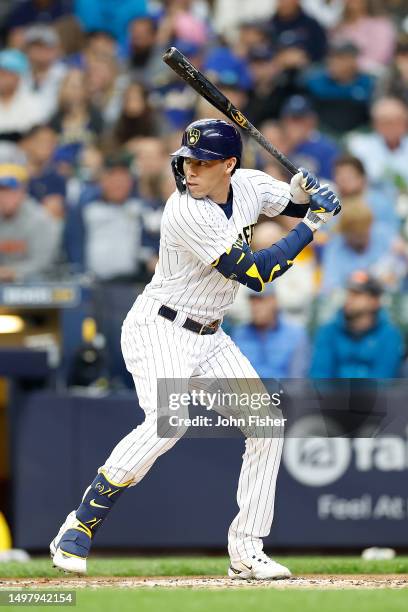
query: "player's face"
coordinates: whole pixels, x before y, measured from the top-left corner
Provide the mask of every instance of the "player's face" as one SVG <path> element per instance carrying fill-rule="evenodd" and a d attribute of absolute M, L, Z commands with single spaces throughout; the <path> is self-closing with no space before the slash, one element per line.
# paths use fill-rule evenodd
<path fill-rule="evenodd" d="M 230 158 L 226 160 L 208 160 L 204 161 L 191 158 L 184 158 L 183 167 L 187 185 L 189 191 L 194 198 L 202 198 L 208 196 L 216 201 L 219 201 L 219 194 L 225 190 L 225 185 L 229 185 L 230 176 L 235 163 L 235 158 Z"/>

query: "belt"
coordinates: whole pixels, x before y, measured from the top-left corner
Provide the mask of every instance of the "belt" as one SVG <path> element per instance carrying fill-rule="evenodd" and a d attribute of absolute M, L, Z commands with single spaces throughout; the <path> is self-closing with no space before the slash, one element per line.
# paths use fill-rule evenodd
<path fill-rule="evenodd" d="M 216 320 L 209 324 L 202 324 L 190 318 L 186 318 L 185 322 L 183 323 L 182 327 L 200 335 L 210 335 L 215 333 L 218 329 L 222 320 Z M 162 305 L 158 311 L 159 315 L 171 321 L 175 320 L 177 315 L 177 311 L 167 306 Z"/>

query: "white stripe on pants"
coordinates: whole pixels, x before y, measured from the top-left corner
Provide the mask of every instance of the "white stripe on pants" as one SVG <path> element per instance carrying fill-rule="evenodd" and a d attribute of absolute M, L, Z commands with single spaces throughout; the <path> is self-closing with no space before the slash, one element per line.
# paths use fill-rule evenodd
<path fill-rule="evenodd" d="M 180 392 L 180 379 L 186 380 L 186 392 L 189 387 L 187 380 L 191 381 L 190 386 L 200 388 L 200 379 L 245 379 L 251 388 L 254 382 L 261 388 L 258 375 L 248 360 L 222 329 L 213 335 L 201 336 L 183 328 L 157 315 L 160 303 L 141 295 L 124 323 L 122 334 L 122 349 L 127 367 L 133 376 L 140 405 L 146 415 L 145 421 L 123 438 L 113 450 L 103 467 L 109 478 L 118 483 L 132 480 L 132 486 L 140 482 L 158 457 L 171 448 L 184 433 L 181 428 L 173 438 L 157 437 L 157 379 L 166 378 L 170 386 L 172 379 L 178 379 L 177 392 Z M 282 433 L 272 437 L 247 438 L 237 492 L 238 512 L 229 529 L 228 538 L 229 553 L 232 561 L 248 558 L 262 550 L 262 538 L 268 535 L 272 524 L 276 483 L 283 443 Z"/>

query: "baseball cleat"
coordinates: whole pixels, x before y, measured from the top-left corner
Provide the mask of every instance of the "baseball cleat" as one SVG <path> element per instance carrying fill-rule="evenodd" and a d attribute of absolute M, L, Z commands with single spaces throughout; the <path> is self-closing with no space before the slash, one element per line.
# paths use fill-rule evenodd
<path fill-rule="evenodd" d="M 56 536 L 50 544 L 50 553 L 52 559 L 56 553 L 59 543 L 63 534 L 71 527 L 77 522 L 75 511 L 72 511 L 67 517 Z"/>
<path fill-rule="evenodd" d="M 53 566 L 66 572 L 82 574 L 86 574 L 87 570 L 87 559 L 69 554 L 58 548 L 53 558 Z"/>
<path fill-rule="evenodd" d="M 244 579 L 273 580 L 290 578 L 292 575 L 289 569 L 270 558 L 266 554 L 262 552 L 247 559 L 235 562 L 231 564 L 228 570 L 228 576 L 233 579 Z"/>
<path fill-rule="evenodd" d="M 50 544 L 50 554 L 53 561 L 53 566 L 68 572 L 85 574 L 87 570 L 87 565 L 86 561 L 91 545 L 91 539 L 88 534 L 89 530 L 81 522 L 77 520 L 75 511 L 72 511 L 67 517 L 60 529 L 57 535 Z"/>

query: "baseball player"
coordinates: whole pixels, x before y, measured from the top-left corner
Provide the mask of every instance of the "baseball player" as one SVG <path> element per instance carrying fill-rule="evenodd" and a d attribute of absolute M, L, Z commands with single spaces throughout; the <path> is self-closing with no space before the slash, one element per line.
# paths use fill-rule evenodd
<path fill-rule="evenodd" d="M 78 508 L 70 513 L 50 546 L 54 566 L 70 572 L 84 573 L 93 537 L 123 492 L 141 481 L 158 457 L 171 448 L 181 436 L 160 437 L 157 432 L 157 379 L 260 379 L 251 364 L 220 326 L 223 316 L 234 300 L 240 284 L 258 292 L 289 269 L 297 255 L 312 241 L 314 232 L 332 216 L 339 203 L 335 194 L 304 169 L 292 178 L 290 185 L 257 170 L 241 169 L 242 145 L 240 135 L 233 125 L 221 120 L 207 119 L 190 123 L 183 135 L 181 148 L 173 154 L 172 166 L 177 188 L 167 201 L 162 220 L 159 260 L 152 280 L 138 297 L 123 323 L 121 345 L 127 368 L 133 376 L 140 406 L 145 411 L 145 420 L 118 443 L 86 491 Z M 238 512 L 228 531 L 228 549 L 231 563 L 227 574 L 232 578 L 278 579 L 290 577 L 290 571 L 267 556 L 263 551 L 262 538 L 269 534 L 272 522 L 276 481 L 282 450 L 283 436 L 247 437 L 237 492 Z M 272 217 L 282 214 L 303 218 L 293 230 L 269 248 L 253 253 L 250 244 L 254 227 L 261 213 Z"/>

